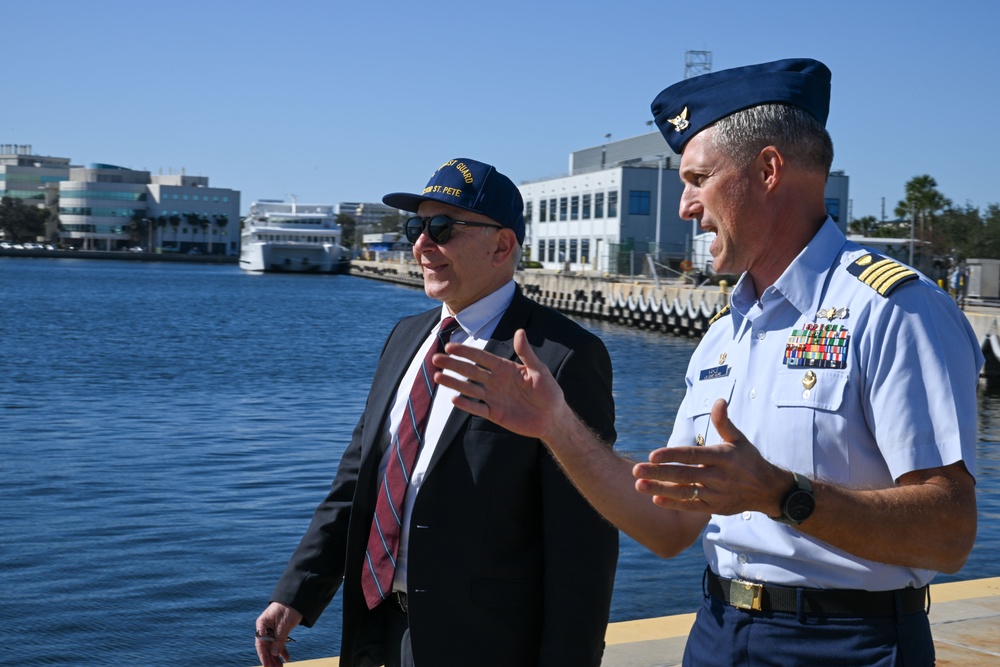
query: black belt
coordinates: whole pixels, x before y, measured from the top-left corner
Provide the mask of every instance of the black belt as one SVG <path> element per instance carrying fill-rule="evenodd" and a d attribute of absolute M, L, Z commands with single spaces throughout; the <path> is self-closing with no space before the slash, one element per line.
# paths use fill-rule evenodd
<path fill-rule="evenodd" d="M 396 591 L 392 591 L 386 599 L 394 609 L 406 615 L 408 609 L 407 598 L 407 594 L 404 592 Z"/>
<path fill-rule="evenodd" d="M 787 587 L 726 579 L 706 570 L 707 588 L 709 595 L 730 605 L 745 610 L 811 614 L 815 615 L 860 617 L 893 616 L 897 614 L 897 597 L 899 613 L 908 614 L 924 611 L 929 599 L 927 586 L 919 588 L 905 588 L 888 591 L 873 591 L 842 589 L 829 590 Z M 801 592 L 801 608 L 798 602 Z"/>

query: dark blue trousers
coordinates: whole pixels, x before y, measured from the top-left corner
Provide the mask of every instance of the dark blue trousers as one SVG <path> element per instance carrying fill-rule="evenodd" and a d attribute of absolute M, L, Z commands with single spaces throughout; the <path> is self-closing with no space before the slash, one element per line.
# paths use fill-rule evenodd
<path fill-rule="evenodd" d="M 684 667 L 823 667 L 868 666 L 875 667 L 929 667 L 935 664 L 935 654 L 927 613 L 923 612 L 895 616 L 855 618 L 817 616 L 791 613 L 743 611 L 706 595 L 689 636 L 683 662 Z"/>

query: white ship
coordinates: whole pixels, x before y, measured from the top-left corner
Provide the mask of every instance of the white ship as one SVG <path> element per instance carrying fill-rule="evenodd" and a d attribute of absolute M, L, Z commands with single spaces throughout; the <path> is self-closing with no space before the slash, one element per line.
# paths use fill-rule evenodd
<path fill-rule="evenodd" d="M 337 273 L 345 272 L 349 263 L 349 251 L 341 245 L 342 230 L 336 221 L 337 214 L 333 205 L 300 204 L 293 199 L 291 203 L 278 200 L 261 200 L 251 204 L 248 215 L 242 220 L 240 266 L 244 270 L 256 272 L 292 272 Z"/>

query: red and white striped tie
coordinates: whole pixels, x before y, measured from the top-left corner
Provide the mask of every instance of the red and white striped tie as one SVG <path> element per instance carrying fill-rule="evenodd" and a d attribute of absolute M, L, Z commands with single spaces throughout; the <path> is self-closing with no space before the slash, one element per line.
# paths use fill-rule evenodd
<path fill-rule="evenodd" d="M 393 581 L 400 535 L 403 502 L 412 471 L 421 448 L 436 385 L 432 379 L 436 369 L 431 362 L 431 356 L 441 351 L 458 324 L 454 317 L 447 317 L 441 323 L 436 338 L 425 357 L 411 389 L 402 421 L 390 446 L 392 450 L 379 490 L 362 573 L 362 586 L 369 609 L 373 609 L 389 595 Z"/>

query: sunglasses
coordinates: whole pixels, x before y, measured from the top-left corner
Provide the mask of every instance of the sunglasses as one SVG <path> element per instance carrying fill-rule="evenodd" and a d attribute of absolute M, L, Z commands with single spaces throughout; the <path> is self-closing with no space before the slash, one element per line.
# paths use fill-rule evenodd
<path fill-rule="evenodd" d="M 421 235 L 426 231 L 430 239 L 436 244 L 444 244 L 450 239 L 453 227 L 459 225 L 474 227 L 482 227 L 503 228 L 499 225 L 455 220 L 444 214 L 425 218 L 415 216 L 408 219 L 405 225 L 406 238 L 411 244 L 415 244 Z"/>

